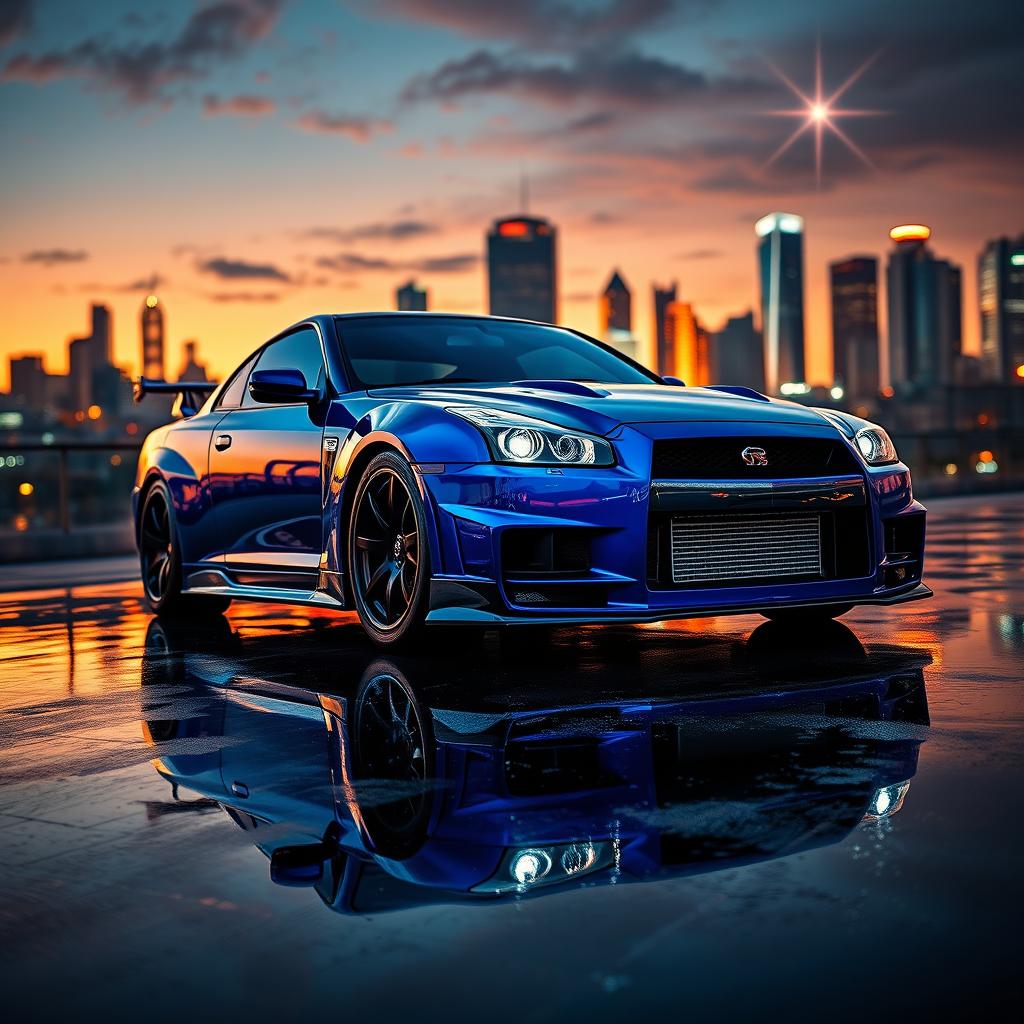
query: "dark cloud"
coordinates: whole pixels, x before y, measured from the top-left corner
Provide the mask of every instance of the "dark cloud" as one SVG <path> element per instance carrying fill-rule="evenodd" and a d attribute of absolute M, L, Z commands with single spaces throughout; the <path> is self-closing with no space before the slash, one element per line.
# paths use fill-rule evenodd
<path fill-rule="evenodd" d="M 67 48 L 33 54 L 26 52 L 14 55 L 3 68 L 2 79 L 42 83 L 61 78 L 79 77 L 93 80 L 122 93 L 131 101 L 141 103 L 166 98 L 166 87 L 179 81 L 204 77 L 217 62 L 238 56 L 256 41 L 266 36 L 276 21 L 284 0 L 218 0 L 204 4 L 194 11 L 177 34 L 151 41 L 130 43 L 99 35 L 87 38 Z"/>
<path fill-rule="evenodd" d="M 137 292 L 151 293 L 156 291 L 168 284 L 168 279 L 153 271 L 150 275 L 125 282 L 114 284 L 104 284 L 90 283 L 82 285 L 79 290 L 85 292 L 122 292 L 126 293 Z"/>
<path fill-rule="evenodd" d="M 0 0 L 0 46 L 6 45 L 27 31 L 31 24 L 32 16 L 33 0 Z"/>
<path fill-rule="evenodd" d="M 277 108 L 275 103 L 270 97 L 255 95 L 242 94 L 223 99 L 213 95 L 205 96 L 203 103 L 203 112 L 208 116 L 239 116 L 256 117 L 273 114 Z"/>
<path fill-rule="evenodd" d="M 368 257 L 348 252 L 317 258 L 316 265 L 324 269 L 344 273 L 363 271 L 407 271 L 439 274 L 464 272 L 476 266 L 481 261 L 478 253 L 467 253 L 430 257 L 399 261 L 381 257 Z"/>
<path fill-rule="evenodd" d="M 342 135 L 360 143 L 367 142 L 376 135 L 394 130 L 391 121 L 355 115 L 333 115 L 317 109 L 302 116 L 296 123 L 301 130 L 312 133 Z"/>
<path fill-rule="evenodd" d="M 517 41 L 538 48 L 566 45 L 597 44 L 620 39 L 626 35 L 663 24 L 679 5 L 677 0 L 606 0 L 595 5 L 585 6 L 565 0 L 518 0 L 514 3 L 487 2 L 483 0 L 376 0 L 371 9 L 373 13 L 384 13 L 443 27 L 474 37 Z M 704 3 L 691 3 L 691 8 L 702 8 Z"/>
<path fill-rule="evenodd" d="M 578 52 L 566 60 L 547 60 L 542 62 L 517 54 L 503 54 L 488 50 L 478 50 L 466 57 L 448 62 L 431 72 L 413 77 L 404 87 L 400 96 L 405 103 L 429 100 L 449 102 L 476 95 L 509 94 L 557 107 L 587 100 L 622 109 L 664 108 L 697 101 L 706 102 L 709 97 L 752 95 L 763 92 L 764 83 L 752 77 L 711 79 L 704 73 L 664 59 L 636 51 L 608 50 Z"/>
<path fill-rule="evenodd" d="M 197 269 L 201 272 L 227 280 L 257 279 L 278 281 L 287 284 L 291 279 L 289 275 L 273 264 L 263 264 L 220 257 L 201 260 L 197 263 Z"/>
<path fill-rule="evenodd" d="M 206 298 L 216 303 L 270 303 L 279 301 L 281 295 L 271 292 L 256 292 L 247 291 L 243 292 L 221 292 L 207 293 Z"/>
<path fill-rule="evenodd" d="M 84 250 L 72 250 L 61 248 L 51 248 L 53 249 L 36 250 L 23 255 L 22 260 L 26 263 L 37 263 L 47 267 L 62 264 L 82 262 L 88 259 L 88 253 Z"/>
<path fill-rule="evenodd" d="M 342 243 L 371 239 L 382 239 L 390 241 L 399 241 L 438 233 L 441 227 L 434 223 L 410 219 L 403 219 L 389 222 L 375 222 L 348 228 L 318 227 L 303 232 L 304 237 L 319 238 Z"/>

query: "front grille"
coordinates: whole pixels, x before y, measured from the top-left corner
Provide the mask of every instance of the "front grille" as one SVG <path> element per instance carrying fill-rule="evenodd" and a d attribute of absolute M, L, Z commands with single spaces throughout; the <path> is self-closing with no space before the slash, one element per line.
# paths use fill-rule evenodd
<path fill-rule="evenodd" d="M 652 472 L 652 479 L 702 480 L 787 479 L 857 473 L 862 472 L 854 455 L 842 441 L 816 438 L 739 436 L 723 438 L 686 438 L 658 440 L 654 442 Z M 748 448 L 763 449 L 767 465 L 747 465 L 741 453 Z"/>
<path fill-rule="evenodd" d="M 775 578 L 821 577 L 823 573 L 822 561 L 821 520 L 817 513 L 794 513 L 790 514 L 742 515 L 688 515 L 672 517 L 670 530 L 671 581 L 675 586 L 725 581 L 735 582 Z"/>

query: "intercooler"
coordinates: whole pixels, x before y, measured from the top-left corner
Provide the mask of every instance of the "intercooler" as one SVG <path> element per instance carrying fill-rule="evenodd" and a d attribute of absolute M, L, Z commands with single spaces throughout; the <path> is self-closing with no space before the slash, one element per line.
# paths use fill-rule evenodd
<path fill-rule="evenodd" d="M 823 576 L 821 515 L 797 512 L 760 515 L 696 514 L 674 515 L 670 523 L 670 550 L 671 580 L 674 585 L 707 584 L 717 581 L 750 581 L 774 578 L 819 578 Z"/>

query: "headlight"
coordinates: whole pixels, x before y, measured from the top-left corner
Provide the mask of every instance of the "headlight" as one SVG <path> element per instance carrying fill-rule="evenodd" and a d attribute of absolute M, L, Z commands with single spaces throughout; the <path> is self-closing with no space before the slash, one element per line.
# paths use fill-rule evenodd
<path fill-rule="evenodd" d="M 898 456 L 892 441 L 886 431 L 881 427 L 873 425 L 857 431 L 854 437 L 855 442 L 865 462 L 871 465 L 883 465 L 898 462 Z"/>
<path fill-rule="evenodd" d="M 519 848 L 506 851 L 495 875 L 489 880 L 474 887 L 472 891 L 498 894 L 512 892 L 525 892 L 538 886 L 552 884 L 587 875 L 612 865 L 616 861 L 613 843 L 609 841 L 592 842 L 584 840 L 570 844 Z"/>
<path fill-rule="evenodd" d="M 601 467 L 614 465 L 614 455 L 610 444 L 602 438 L 565 429 L 549 423 L 529 417 L 494 409 L 450 406 L 447 411 L 471 422 L 483 433 L 493 457 L 497 462 L 543 465 L 589 465 Z"/>
<path fill-rule="evenodd" d="M 874 794 L 864 815 L 864 821 L 878 821 L 892 816 L 901 810 L 908 791 L 910 787 L 910 782 L 906 781 L 901 783 L 880 788 Z"/>

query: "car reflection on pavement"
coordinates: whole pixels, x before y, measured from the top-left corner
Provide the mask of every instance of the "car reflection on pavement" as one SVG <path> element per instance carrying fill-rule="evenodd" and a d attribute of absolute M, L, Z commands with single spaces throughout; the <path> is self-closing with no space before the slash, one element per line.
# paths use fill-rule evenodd
<path fill-rule="evenodd" d="M 270 860 L 270 878 L 279 885 L 310 885 L 328 907 L 339 912 L 365 914 L 436 902 L 520 899 L 582 885 L 619 884 L 751 864 L 838 842 L 864 820 L 881 822 L 901 810 L 929 723 L 923 675 L 927 654 L 891 646 L 868 653 L 847 627 L 832 622 L 813 645 L 778 623 L 765 623 L 728 652 L 725 665 L 687 665 L 645 688 L 617 667 L 581 669 L 546 649 L 524 651 L 516 688 L 473 685 L 472 656 L 405 659 L 356 650 L 298 655 L 263 637 L 240 639 L 224 621 L 205 632 L 154 619 L 148 630 L 142 668 L 144 736 L 153 749 L 154 767 L 173 787 L 191 790 L 205 808 L 213 799 Z"/>

